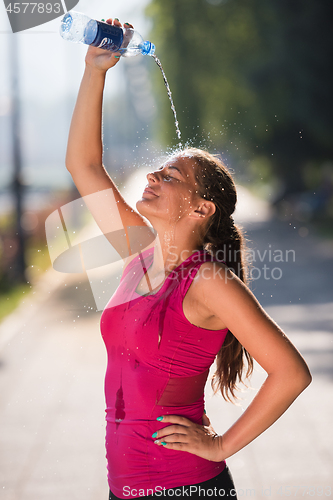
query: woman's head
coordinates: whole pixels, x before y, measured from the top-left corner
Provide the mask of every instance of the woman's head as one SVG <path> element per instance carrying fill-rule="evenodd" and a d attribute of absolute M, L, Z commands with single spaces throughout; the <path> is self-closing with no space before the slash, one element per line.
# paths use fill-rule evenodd
<path fill-rule="evenodd" d="M 231 215 L 235 209 L 237 198 L 235 185 L 230 173 L 218 157 L 200 149 L 188 148 L 174 153 L 168 157 L 158 169 L 147 175 L 148 184 L 142 198 L 137 205 L 138 210 L 154 224 L 157 218 L 166 220 L 170 225 L 178 223 L 182 220 L 190 223 L 196 230 L 201 245 L 208 245 L 208 249 L 214 253 L 215 247 L 220 247 L 221 237 L 229 239 L 233 230 L 233 222 Z"/>
<path fill-rule="evenodd" d="M 194 148 L 189 148 L 172 154 L 168 161 L 171 165 L 174 162 L 183 163 L 187 162 L 187 170 L 189 177 L 189 185 L 191 189 L 191 195 L 190 199 L 195 212 L 198 216 L 197 230 L 199 237 L 200 245 L 218 259 L 226 262 L 244 282 L 245 281 L 244 262 L 242 262 L 241 254 L 244 247 L 244 239 L 241 232 L 234 223 L 232 215 L 235 210 L 237 199 L 236 187 L 231 174 L 217 155 L 213 155 L 206 151 Z"/>
<path fill-rule="evenodd" d="M 225 218 L 230 216 L 234 212 L 237 199 L 236 188 L 230 172 L 224 165 L 218 156 L 197 148 L 188 148 L 177 152 L 170 156 L 170 160 L 179 159 L 185 159 L 189 160 L 193 167 L 193 173 L 195 178 L 197 189 L 197 194 L 206 200 L 212 201 L 218 209 L 221 218 Z"/>
<path fill-rule="evenodd" d="M 200 189 L 196 175 L 197 163 L 195 159 L 187 154 L 187 150 L 170 156 L 164 161 L 160 167 L 147 175 L 148 184 L 143 192 L 142 199 L 137 202 L 137 208 L 139 212 L 150 220 L 154 227 L 158 230 L 161 223 L 164 230 L 166 227 L 173 228 L 177 225 L 178 228 L 191 228 L 197 236 L 200 234 L 199 228 L 204 225 L 206 221 L 215 211 L 215 204 L 207 198 L 201 198 L 199 193 Z M 182 232 L 182 238 L 186 237 L 184 232 Z"/>
<path fill-rule="evenodd" d="M 230 173 L 218 157 L 200 149 L 193 148 L 189 148 L 175 154 L 172 158 L 182 158 L 190 160 L 193 166 L 193 175 L 195 179 L 195 193 L 198 198 L 214 205 L 214 208 L 209 213 L 204 215 L 206 219 L 205 223 L 202 227 L 203 246 L 206 246 L 213 254 L 219 248 L 222 240 L 228 240 L 234 236 L 234 225 L 232 215 L 235 210 L 237 199 L 236 186 Z"/>

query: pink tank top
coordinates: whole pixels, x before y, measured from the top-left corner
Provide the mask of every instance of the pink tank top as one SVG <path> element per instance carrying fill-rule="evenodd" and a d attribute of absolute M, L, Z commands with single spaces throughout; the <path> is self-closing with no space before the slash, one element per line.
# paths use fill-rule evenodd
<path fill-rule="evenodd" d="M 183 300 L 201 264 L 213 258 L 204 250 L 194 253 L 169 274 L 160 290 L 154 294 L 142 296 L 134 292 L 144 274 L 153 262 L 153 249 L 148 249 L 136 257 L 126 268 L 118 287 L 101 316 L 101 331 L 107 350 L 108 362 L 105 380 L 106 412 L 106 454 L 108 465 L 108 478 L 110 490 L 119 498 L 134 498 L 142 489 L 141 496 L 151 494 L 161 488 L 170 488 L 198 483 L 213 478 L 225 468 L 225 462 L 212 462 L 186 452 L 171 450 L 155 444 L 151 434 L 167 425 L 156 420 L 159 415 L 172 414 L 183 416 L 201 425 L 204 406 L 204 388 L 210 367 L 222 345 L 228 330 L 209 330 L 192 325 L 185 317 L 182 306 Z M 136 495 L 130 492 L 134 489 L 138 491 Z"/>

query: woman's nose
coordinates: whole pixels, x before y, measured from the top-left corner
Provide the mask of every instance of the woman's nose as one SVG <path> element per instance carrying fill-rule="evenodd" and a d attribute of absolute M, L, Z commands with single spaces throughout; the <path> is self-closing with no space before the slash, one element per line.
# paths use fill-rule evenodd
<path fill-rule="evenodd" d="M 151 172 L 147 174 L 147 180 L 155 183 L 156 181 L 157 183 L 157 178 L 154 172 Z"/>

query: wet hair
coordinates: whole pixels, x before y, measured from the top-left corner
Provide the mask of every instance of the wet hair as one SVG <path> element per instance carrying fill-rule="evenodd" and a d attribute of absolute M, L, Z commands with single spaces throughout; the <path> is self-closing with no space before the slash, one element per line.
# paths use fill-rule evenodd
<path fill-rule="evenodd" d="M 202 233 L 202 247 L 219 261 L 223 260 L 230 269 L 245 283 L 247 282 L 247 266 L 245 258 L 246 245 L 242 230 L 234 224 L 232 215 L 235 210 L 237 199 L 236 187 L 233 179 L 229 171 L 218 156 L 196 148 L 190 148 L 177 152 L 175 156 L 192 158 L 197 165 L 196 178 L 198 185 L 198 195 L 202 198 L 213 202 L 216 208 L 214 213 L 210 218 Z M 248 378 L 253 373 L 253 359 L 232 333 L 229 329 L 226 338 L 216 358 L 216 369 L 212 381 L 212 386 L 215 392 L 220 390 L 224 399 L 230 401 L 237 399 L 235 393 L 239 383 L 244 383 L 244 379 Z"/>

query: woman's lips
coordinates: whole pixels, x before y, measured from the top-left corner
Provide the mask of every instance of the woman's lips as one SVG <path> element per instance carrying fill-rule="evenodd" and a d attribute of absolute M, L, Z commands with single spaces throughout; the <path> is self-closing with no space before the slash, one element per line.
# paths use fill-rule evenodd
<path fill-rule="evenodd" d="M 145 188 L 144 192 L 142 193 L 145 194 L 150 194 L 157 197 L 159 195 L 155 195 L 157 194 L 150 188 Z"/>

